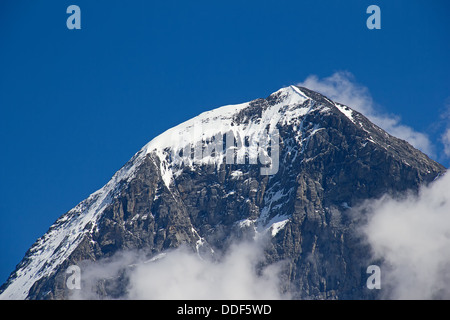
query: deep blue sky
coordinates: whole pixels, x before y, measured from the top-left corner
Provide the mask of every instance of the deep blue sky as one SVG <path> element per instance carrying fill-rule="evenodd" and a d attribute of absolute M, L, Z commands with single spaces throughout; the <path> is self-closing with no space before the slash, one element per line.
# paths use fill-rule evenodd
<path fill-rule="evenodd" d="M 401 116 L 403 123 L 429 135 L 437 145 L 440 131 L 445 124 L 440 116 L 450 98 L 450 3 L 446 0 L 422 1 L 382 0 L 276 1 L 169 1 L 57 0 L 3 1 L 0 6 L 0 284 L 4 281 L 34 241 L 43 234 L 56 219 L 106 183 L 112 175 L 144 145 L 154 137 L 169 128 L 202 112 L 222 105 L 243 102 L 268 95 L 281 87 L 301 82 L 311 73 L 323 78 L 342 70 L 351 72 L 358 83 L 367 87 L 375 101 L 385 111 Z M 382 30 L 368 30 L 366 8 L 372 4 L 381 6 Z M 81 30 L 68 30 L 66 9 L 71 3 L 81 7 Z"/>

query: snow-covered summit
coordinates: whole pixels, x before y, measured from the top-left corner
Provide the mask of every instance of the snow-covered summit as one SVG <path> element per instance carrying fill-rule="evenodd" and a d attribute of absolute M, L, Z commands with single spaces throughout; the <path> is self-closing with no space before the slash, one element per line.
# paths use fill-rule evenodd
<path fill-rule="evenodd" d="M 230 132 L 236 137 L 245 137 L 249 141 L 258 141 L 264 132 L 273 130 L 281 126 L 294 124 L 296 129 L 301 125 L 302 117 L 314 108 L 321 108 L 323 113 L 335 107 L 352 121 L 352 110 L 345 106 L 335 103 L 323 96 L 326 105 L 315 100 L 309 96 L 305 89 L 293 85 L 281 89 L 271 94 L 267 99 L 271 103 L 263 106 L 259 106 L 257 110 L 252 110 L 254 101 L 233 105 L 229 105 L 205 112 L 166 131 L 149 142 L 142 150 L 143 154 L 154 152 L 158 155 L 161 161 L 160 165 L 165 184 L 169 188 L 176 170 L 173 168 L 174 162 L 172 155 L 184 149 L 187 144 L 194 145 L 200 141 L 206 141 L 211 140 L 219 134 L 224 134 Z M 221 165 L 225 159 L 221 153 L 214 157 L 205 157 L 197 159 L 197 163 Z M 184 166 L 193 165 L 194 161 L 184 158 Z M 238 152 L 244 153 L 242 148 Z"/>

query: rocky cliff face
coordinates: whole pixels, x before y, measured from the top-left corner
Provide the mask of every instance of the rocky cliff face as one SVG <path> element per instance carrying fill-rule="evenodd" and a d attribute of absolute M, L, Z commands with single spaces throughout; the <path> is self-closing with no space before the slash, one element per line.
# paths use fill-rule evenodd
<path fill-rule="evenodd" d="M 234 238 L 254 238 L 256 233 L 267 233 L 269 238 L 265 251 L 266 264 L 283 260 L 281 290 L 299 299 L 371 299 L 377 297 L 377 292 L 366 288 L 366 268 L 371 264 L 369 251 L 357 232 L 358 221 L 350 209 L 365 200 L 379 197 L 386 193 L 397 195 L 433 181 L 445 168 L 405 142 L 388 134 L 373 124 L 361 114 L 308 89 L 291 86 L 280 90 L 265 98 L 234 106 L 228 106 L 204 113 L 162 134 L 143 148 L 101 189 L 57 220 L 47 233 L 33 245 L 2 288 L 1 299 L 66 299 L 69 294 L 66 284 L 68 266 L 86 261 L 99 261 L 123 250 L 141 250 L 150 258 L 168 249 L 186 245 L 201 255 L 212 255 L 225 249 Z M 220 141 L 225 146 L 228 132 L 232 132 L 237 150 L 239 146 L 237 137 L 241 137 L 242 149 L 251 150 L 252 143 L 261 132 L 276 129 L 279 134 L 276 171 L 264 175 L 260 169 L 269 166 L 258 157 L 252 159 L 252 152 L 242 155 L 237 151 L 231 165 L 225 149 L 208 149 L 207 157 L 196 159 L 195 150 L 186 147 L 186 142 L 193 146 L 200 141 L 206 151 L 208 143 Z M 102 281 L 94 286 L 98 298 L 121 297 L 127 282 L 126 276 L 119 274 L 114 278 Z M 274 167 L 275 144 L 266 150 Z"/>

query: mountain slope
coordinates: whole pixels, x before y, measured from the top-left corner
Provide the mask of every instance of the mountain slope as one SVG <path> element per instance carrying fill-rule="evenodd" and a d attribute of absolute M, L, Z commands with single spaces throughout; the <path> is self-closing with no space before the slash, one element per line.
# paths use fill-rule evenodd
<path fill-rule="evenodd" d="M 377 294 L 365 288 L 365 268 L 371 263 L 367 249 L 360 241 L 355 230 L 356 222 L 348 209 L 367 199 L 376 198 L 386 193 L 397 195 L 432 181 L 446 169 L 406 142 L 389 135 L 358 112 L 305 88 L 290 86 L 279 90 L 268 97 L 237 105 L 227 106 L 206 112 L 171 129 L 152 140 L 121 168 L 105 186 L 58 219 L 44 236 L 37 240 L 2 287 L 1 299 L 66 299 L 70 293 L 65 284 L 67 267 L 85 260 L 98 261 L 122 250 L 144 249 L 149 257 L 184 244 L 201 254 L 211 254 L 225 249 L 232 239 L 239 237 L 251 238 L 257 233 L 269 232 L 270 242 L 266 249 L 267 262 L 288 261 L 281 290 L 291 293 L 294 298 L 372 298 Z M 115 285 L 97 287 L 98 297 L 120 297 L 126 284 L 119 282 Z M 277 133 L 277 139 L 261 154 L 261 144 L 269 143 L 270 137 L 264 133 Z M 231 135 L 237 152 L 231 154 L 229 139 Z"/>

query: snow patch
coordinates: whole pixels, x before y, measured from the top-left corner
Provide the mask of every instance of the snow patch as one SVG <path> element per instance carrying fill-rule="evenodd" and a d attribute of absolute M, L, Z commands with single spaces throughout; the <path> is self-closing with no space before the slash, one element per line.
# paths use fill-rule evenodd
<path fill-rule="evenodd" d="M 353 111 L 348 107 L 344 105 L 337 103 L 335 103 L 336 108 L 342 113 L 349 119 L 354 123 L 356 124 L 356 123 L 353 117 Z"/>
<path fill-rule="evenodd" d="M 240 170 L 236 170 L 232 172 L 231 175 L 232 179 L 238 179 L 242 177 L 243 176 L 243 172 Z"/>

